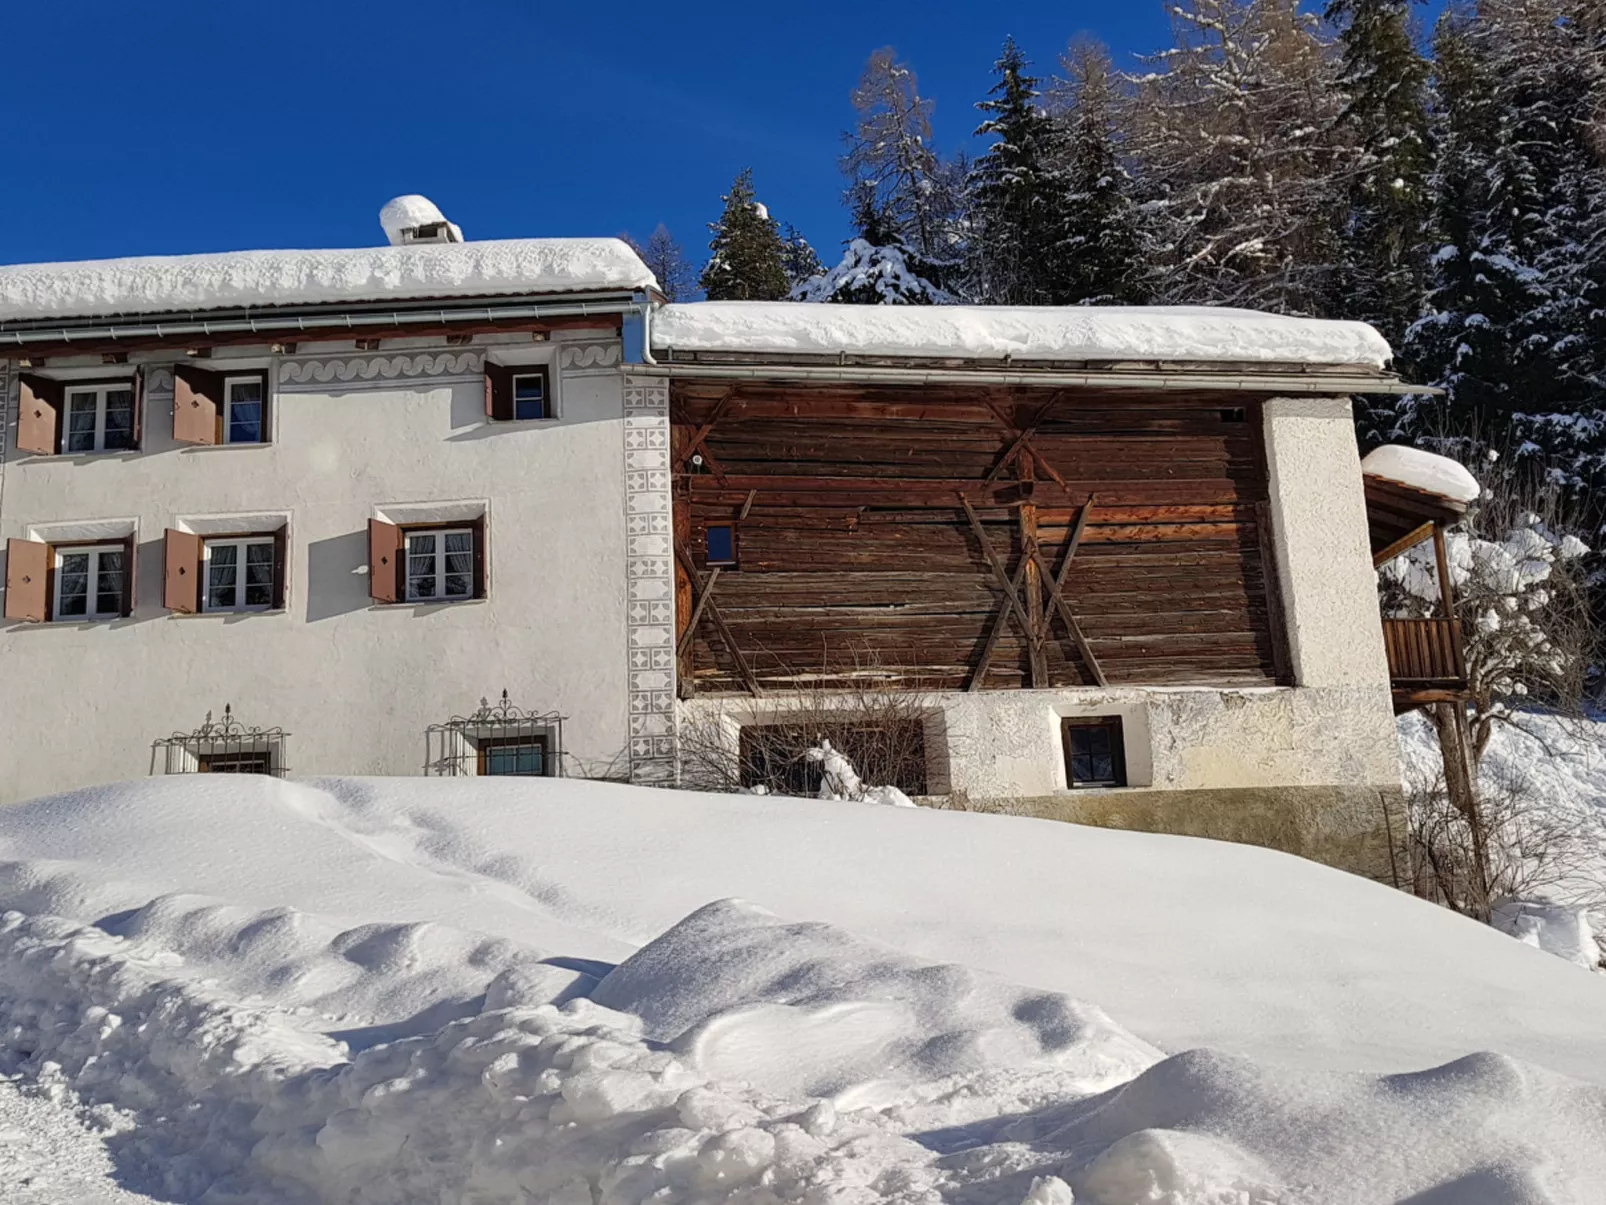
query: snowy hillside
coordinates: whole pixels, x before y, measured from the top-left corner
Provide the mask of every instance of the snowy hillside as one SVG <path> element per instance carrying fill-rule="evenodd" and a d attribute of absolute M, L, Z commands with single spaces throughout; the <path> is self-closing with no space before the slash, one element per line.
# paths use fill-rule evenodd
<path fill-rule="evenodd" d="M 123 1184 L 175 1201 L 707 1202 L 1295 1203 L 1422 1200 L 1583 1201 L 1606 1174 L 1606 980 L 1429 905 L 1311 863 L 1253 848 L 1009 818 L 813 801 L 682 794 L 589 783 L 186 778 L 84 791 L 0 810 L 0 1069 L 118 1119 L 109 1149 Z"/>

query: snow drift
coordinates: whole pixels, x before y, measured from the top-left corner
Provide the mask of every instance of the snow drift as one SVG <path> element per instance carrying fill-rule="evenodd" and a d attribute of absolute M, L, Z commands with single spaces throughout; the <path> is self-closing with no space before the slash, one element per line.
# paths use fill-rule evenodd
<path fill-rule="evenodd" d="M 703 302 L 665 305 L 652 316 L 652 345 L 659 350 L 837 354 L 1077 361 L 1139 360 L 1303 363 L 1383 367 L 1392 355 L 1386 342 L 1372 327 L 1360 322 L 1296 318 L 1225 307 L 1036 307 L 805 305 L 788 302 Z"/>
<path fill-rule="evenodd" d="M 619 1205 L 637 1202 L 990 1202 L 1345 1205 L 1355 1201 L 1581 1203 L 1606 1174 L 1606 982 L 1547 954 L 1383 888 L 1264 850 L 1015 819 L 829 801 L 697 795 L 565 781 L 274 780 L 191 778 L 87 790 L 0 810 L 0 1060 L 22 1067 L 36 1086 L 126 1118 L 112 1146 L 121 1178 L 175 1201 Z"/>

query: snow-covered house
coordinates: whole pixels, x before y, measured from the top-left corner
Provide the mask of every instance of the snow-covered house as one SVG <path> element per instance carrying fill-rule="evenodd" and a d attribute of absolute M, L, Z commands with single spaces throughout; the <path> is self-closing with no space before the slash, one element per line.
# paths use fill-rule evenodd
<path fill-rule="evenodd" d="M 386 211 L 391 246 L 347 251 L 259 252 L 0 268 L 0 393 L 7 409 L 0 533 L 6 540 L 5 626 L 0 629 L 0 795 L 11 798 L 154 770 L 264 770 L 303 773 L 626 773 L 643 782 L 675 779 L 678 730 L 711 722 L 731 739 L 864 682 L 919 694 L 921 772 L 904 789 L 1088 820 L 1241 837 L 1305 850 L 1362 827 L 1397 790 L 1396 748 L 1363 485 L 1346 395 L 1404 388 L 1384 370 L 1389 350 L 1369 327 L 1221 310 L 1004 310 L 659 302 L 646 267 L 616 240 L 468 241 L 433 208 L 411 201 Z"/>

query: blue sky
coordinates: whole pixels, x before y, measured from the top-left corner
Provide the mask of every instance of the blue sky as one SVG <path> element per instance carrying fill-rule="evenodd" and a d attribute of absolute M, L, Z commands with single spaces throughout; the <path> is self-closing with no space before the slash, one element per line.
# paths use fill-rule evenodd
<path fill-rule="evenodd" d="M 57 0 L 10 6 L 0 103 L 11 173 L 0 204 L 0 263 L 266 247 L 357 246 L 383 241 L 375 215 L 385 199 L 402 192 L 424 192 L 473 238 L 634 233 L 643 238 L 662 220 L 700 260 L 719 196 L 739 168 L 752 166 L 759 194 L 777 218 L 797 224 L 828 259 L 847 232 L 835 160 L 852 113 L 847 95 L 871 49 L 890 43 L 917 69 L 924 94 L 936 99 L 937 141 L 948 151 L 968 140 L 1003 37 L 1012 33 L 1046 75 L 1071 35 L 1092 32 L 1121 54 L 1163 46 L 1168 24 L 1160 2 L 960 3 L 949 0 L 818 0 L 805 4 L 590 2 L 282 0 L 272 5 L 226 0 Z"/>

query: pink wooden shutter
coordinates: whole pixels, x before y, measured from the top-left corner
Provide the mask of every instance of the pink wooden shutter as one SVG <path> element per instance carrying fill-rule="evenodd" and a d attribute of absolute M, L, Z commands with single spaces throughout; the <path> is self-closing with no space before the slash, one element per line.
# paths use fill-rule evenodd
<path fill-rule="evenodd" d="M 48 589 L 50 554 L 49 546 L 43 542 L 9 538 L 7 546 L 6 587 L 4 614 L 7 619 L 42 622 L 48 619 L 49 611 Z"/>
<path fill-rule="evenodd" d="M 181 364 L 174 368 L 175 383 L 173 437 L 178 442 L 199 445 L 212 445 L 218 442 L 218 421 L 222 411 L 222 378 L 220 374 Z"/>
<path fill-rule="evenodd" d="M 404 557 L 404 538 L 400 527 L 372 518 L 369 523 L 370 575 L 370 595 L 376 602 L 391 603 L 401 601 L 402 564 Z"/>
<path fill-rule="evenodd" d="M 22 450 L 42 455 L 54 455 L 60 451 L 60 433 L 62 422 L 63 389 L 61 383 L 34 375 L 24 374 L 20 378 L 20 405 L 18 427 L 18 447 Z"/>
<path fill-rule="evenodd" d="M 202 537 L 175 529 L 166 529 L 164 543 L 164 606 L 169 610 L 184 614 L 193 614 L 200 610 L 202 562 Z"/>

